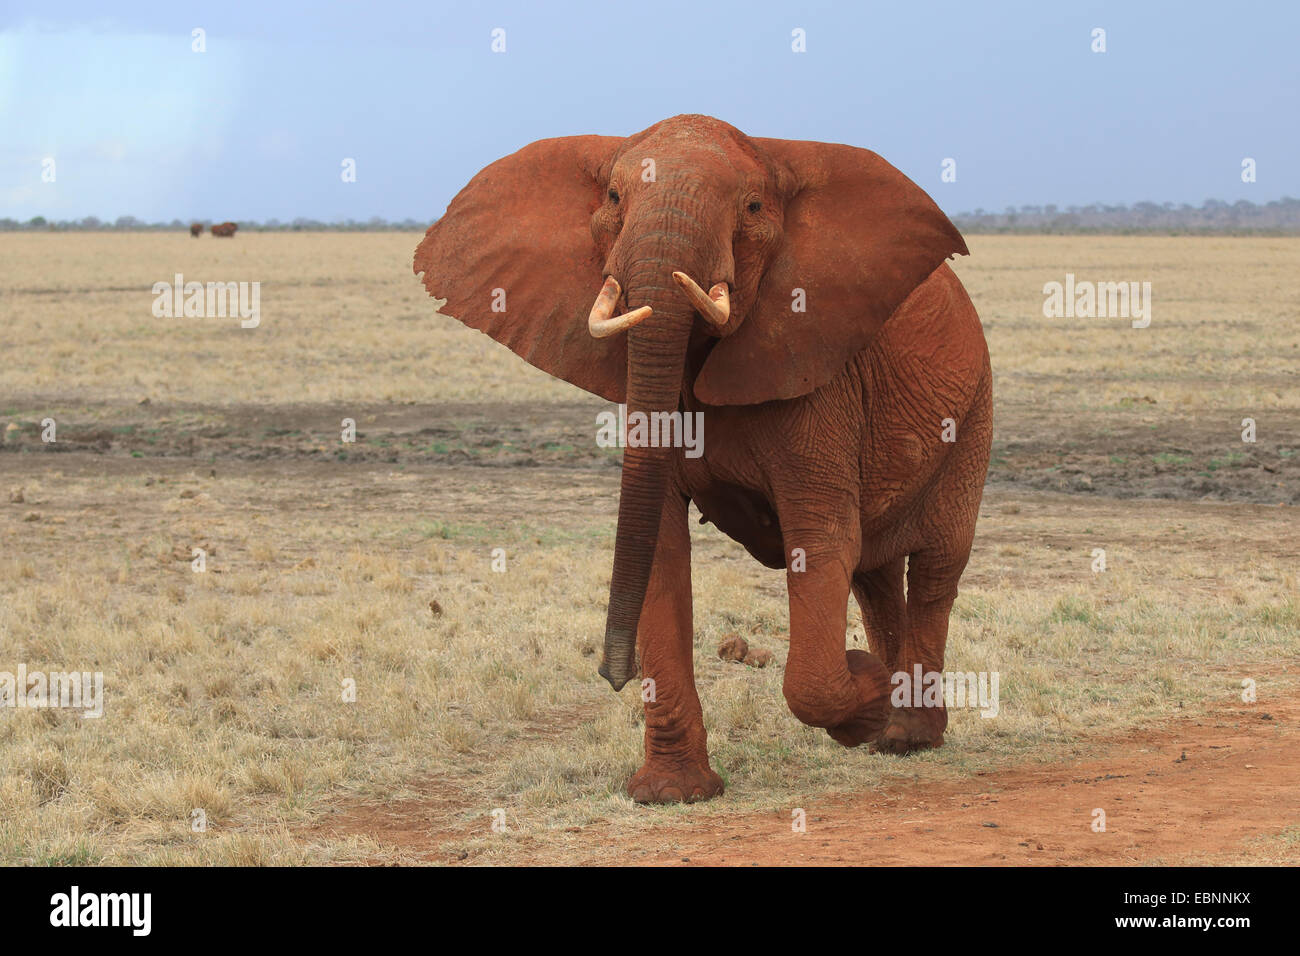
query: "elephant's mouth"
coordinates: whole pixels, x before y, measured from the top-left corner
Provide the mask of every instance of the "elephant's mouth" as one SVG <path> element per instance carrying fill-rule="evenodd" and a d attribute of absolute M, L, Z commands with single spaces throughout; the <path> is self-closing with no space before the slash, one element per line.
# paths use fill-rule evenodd
<path fill-rule="evenodd" d="M 617 280 L 611 274 L 606 279 L 592 306 L 588 320 L 589 333 L 596 338 L 603 338 L 623 332 L 642 322 L 652 314 L 652 307 L 646 306 L 618 315 L 613 314 L 622 291 Z M 724 281 L 716 282 L 707 293 L 685 273 L 678 271 L 671 275 L 692 305 L 707 322 L 718 330 L 725 328 L 731 319 L 730 295 L 728 283 Z"/>
<path fill-rule="evenodd" d="M 608 337 L 628 330 L 650 316 L 652 312 L 651 306 L 643 306 L 635 310 L 615 316 L 614 312 L 622 291 L 618 282 L 611 274 L 606 279 L 592 306 L 588 320 L 589 333 L 596 339 Z"/>
<path fill-rule="evenodd" d="M 677 271 L 672 273 L 672 277 L 683 291 L 690 302 L 705 320 L 716 328 L 721 329 L 728 325 L 731 316 L 730 295 L 728 283 L 721 281 L 713 285 L 707 294 L 685 273 Z"/>

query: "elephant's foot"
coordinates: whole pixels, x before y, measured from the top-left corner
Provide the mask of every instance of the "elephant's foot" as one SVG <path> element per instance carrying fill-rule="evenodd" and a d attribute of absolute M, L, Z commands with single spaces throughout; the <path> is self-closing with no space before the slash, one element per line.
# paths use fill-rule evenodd
<path fill-rule="evenodd" d="M 905 707 L 893 709 L 886 727 L 874 743 L 874 749 L 878 752 L 900 755 L 941 746 L 947 723 L 946 709 L 942 707 Z"/>
<path fill-rule="evenodd" d="M 706 757 L 699 763 L 676 764 L 658 763 L 648 757 L 646 763 L 630 778 L 626 790 L 635 802 L 645 804 L 692 803 L 710 799 L 721 794 L 724 788 L 721 777 L 710 768 Z"/>
<path fill-rule="evenodd" d="M 847 747 L 852 747 L 875 740 L 886 727 L 891 715 L 890 696 L 890 672 L 876 655 L 856 649 L 846 651 L 846 660 L 851 677 L 856 685 L 862 705 L 849 721 L 827 728 L 828 734 L 839 743 Z"/>

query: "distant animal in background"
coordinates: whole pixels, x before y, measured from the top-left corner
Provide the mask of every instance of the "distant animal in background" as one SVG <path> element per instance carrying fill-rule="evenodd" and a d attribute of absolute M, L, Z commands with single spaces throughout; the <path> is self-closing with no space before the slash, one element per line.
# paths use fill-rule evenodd
<path fill-rule="evenodd" d="M 191 223 L 190 230 L 191 237 L 198 238 L 202 233 L 204 228 L 202 223 Z"/>
<path fill-rule="evenodd" d="M 233 237 L 238 227 L 236 223 L 229 222 L 218 224 L 211 225 L 210 231 L 214 237 Z"/>

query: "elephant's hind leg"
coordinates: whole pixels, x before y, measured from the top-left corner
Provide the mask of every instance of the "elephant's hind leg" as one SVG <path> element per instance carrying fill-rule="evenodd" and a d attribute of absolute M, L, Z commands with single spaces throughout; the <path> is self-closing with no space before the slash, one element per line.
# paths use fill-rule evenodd
<path fill-rule="evenodd" d="M 645 705 L 645 762 L 627 783 L 628 794 L 638 803 L 668 803 L 704 801 L 723 792 L 723 781 L 710 767 L 701 707 L 694 682 L 690 549 L 686 499 L 670 491 L 664 503 L 654 561 L 639 623 L 638 640 L 641 656 L 642 694 Z"/>
<path fill-rule="evenodd" d="M 911 555 L 907 575 L 906 619 L 905 634 L 894 670 L 908 676 L 912 697 L 909 705 L 893 707 L 888 725 L 875 743 L 876 749 L 889 753 L 902 754 L 942 746 L 948 718 L 941 690 L 936 700 L 931 700 L 924 692 L 924 682 L 942 674 L 950 615 L 957 592 L 957 582 L 966 563 L 966 552 L 956 559 L 943 559 L 930 551 Z M 923 679 L 923 686 L 915 686 L 915 675 L 919 669 Z"/>
<path fill-rule="evenodd" d="M 906 555 L 872 570 L 855 572 L 851 586 L 862 612 L 869 648 L 892 673 L 897 668 L 906 626 L 906 602 L 905 591 Z"/>
<path fill-rule="evenodd" d="M 990 386 L 987 371 L 979 393 L 963 421 L 953 456 L 944 464 L 923 511 L 923 521 L 916 534 L 926 544 L 909 555 L 906 574 L 906 606 L 903 639 L 892 672 L 909 676 L 911 695 L 910 706 L 893 707 L 889 723 L 876 743 L 877 749 L 899 754 L 941 746 L 949 720 L 943 697 L 914 686 L 918 670 L 924 683 L 942 679 L 950 615 L 958 590 L 958 584 L 969 559 L 989 457 L 992 415 Z"/>

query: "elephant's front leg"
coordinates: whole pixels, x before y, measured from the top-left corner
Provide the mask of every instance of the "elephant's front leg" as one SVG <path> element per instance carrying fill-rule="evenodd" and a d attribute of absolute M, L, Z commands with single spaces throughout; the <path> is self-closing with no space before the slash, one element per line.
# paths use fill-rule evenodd
<path fill-rule="evenodd" d="M 782 691 L 793 714 L 805 724 L 826 728 L 831 737 L 845 746 L 855 746 L 876 739 L 889 718 L 890 679 L 887 669 L 876 655 L 857 649 L 846 651 L 846 618 L 853 566 L 857 558 L 857 539 L 835 540 L 794 533 L 785 535 L 788 563 L 787 574 L 790 608 L 790 646 Z"/>
<path fill-rule="evenodd" d="M 663 507 L 655 556 L 638 629 L 642 680 L 642 695 L 645 702 L 645 764 L 629 779 L 628 792 L 637 803 L 693 802 L 708 799 L 723 792 L 722 779 L 710 768 L 701 708 L 694 681 L 690 549 L 686 499 L 671 490 Z"/>

